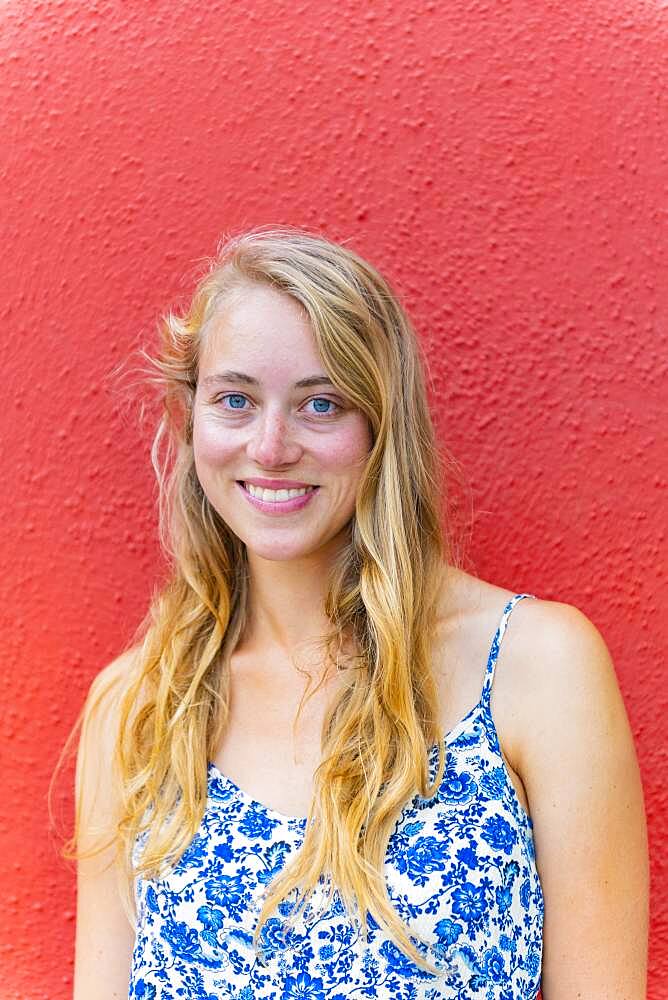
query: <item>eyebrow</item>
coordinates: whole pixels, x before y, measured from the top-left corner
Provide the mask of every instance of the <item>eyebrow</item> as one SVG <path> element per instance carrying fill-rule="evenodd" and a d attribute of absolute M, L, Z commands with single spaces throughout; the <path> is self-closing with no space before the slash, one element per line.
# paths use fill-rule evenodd
<path fill-rule="evenodd" d="M 219 373 L 202 378 L 202 386 L 209 387 L 222 383 L 226 383 L 233 382 L 256 386 L 260 386 L 262 382 L 254 377 L 244 373 L 232 370 L 226 370 Z M 333 386 L 334 384 L 330 378 L 323 374 L 318 374 L 301 379 L 294 383 L 294 388 L 299 388 L 323 385 L 328 385 Z"/>

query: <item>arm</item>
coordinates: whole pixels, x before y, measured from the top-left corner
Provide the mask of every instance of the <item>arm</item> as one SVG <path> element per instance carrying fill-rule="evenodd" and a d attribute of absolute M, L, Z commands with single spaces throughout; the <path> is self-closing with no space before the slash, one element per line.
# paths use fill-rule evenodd
<path fill-rule="evenodd" d="M 77 904 L 73 1000 L 119 1000 L 128 996 L 131 959 L 134 942 L 134 932 L 122 903 L 117 880 L 118 876 L 112 846 L 93 857 L 79 860 L 77 866 Z M 98 707 L 86 710 L 77 757 L 77 804 L 81 811 L 81 834 L 78 847 L 83 850 L 98 842 L 98 834 L 107 836 L 112 832 L 117 810 L 110 774 L 113 747 L 117 725 L 118 702 L 124 686 L 123 682 L 131 662 L 131 653 L 125 653 L 97 675 L 91 686 L 89 700 L 104 692 Z"/>
<path fill-rule="evenodd" d="M 518 738 L 510 759 L 524 782 L 534 826 L 536 857 L 545 899 L 542 990 L 544 1000 L 644 1000 L 646 993 L 648 914 L 648 869 L 646 825 L 641 782 L 630 728 L 608 649 L 596 627 L 575 607 L 555 602 L 536 601 L 527 611 L 519 666 L 522 676 L 522 694 L 518 698 Z"/>

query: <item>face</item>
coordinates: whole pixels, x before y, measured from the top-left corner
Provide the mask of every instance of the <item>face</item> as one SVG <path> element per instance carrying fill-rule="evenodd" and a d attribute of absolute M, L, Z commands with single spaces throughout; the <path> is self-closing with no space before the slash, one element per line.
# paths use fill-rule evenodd
<path fill-rule="evenodd" d="M 366 415 L 351 405 L 327 377 L 307 315 L 295 299 L 266 285 L 247 285 L 222 305 L 205 330 L 193 416 L 193 448 L 197 475 L 208 500 L 230 529 L 246 544 L 249 553 L 268 560 L 291 560 L 334 551 L 342 542 L 354 510 L 357 489 L 372 442 Z"/>

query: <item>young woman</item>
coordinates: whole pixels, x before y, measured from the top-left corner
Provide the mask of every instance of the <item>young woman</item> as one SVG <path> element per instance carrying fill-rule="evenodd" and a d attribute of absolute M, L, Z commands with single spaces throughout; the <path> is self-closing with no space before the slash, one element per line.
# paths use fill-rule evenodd
<path fill-rule="evenodd" d="M 508 590 L 477 578 L 457 566 L 444 517 L 442 471 L 428 410 L 418 338 L 387 282 L 353 251 L 299 230 L 260 228 L 226 241 L 183 315 L 166 315 L 156 367 L 165 405 L 152 453 L 160 487 L 162 537 L 171 561 L 171 578 L 155 598 L 135 644 L 95 678 L 84 709 L 77 767 L 78 899 L 74 998 L 343 1000 L 352 997 L 514 1000 L 535 996 L 542 978 L 543 1000 L 640 1000 L 646 995 L 647 855 L 642 793 L 632 738 L 607 647 L 594 625 L 575 607 Z"/>

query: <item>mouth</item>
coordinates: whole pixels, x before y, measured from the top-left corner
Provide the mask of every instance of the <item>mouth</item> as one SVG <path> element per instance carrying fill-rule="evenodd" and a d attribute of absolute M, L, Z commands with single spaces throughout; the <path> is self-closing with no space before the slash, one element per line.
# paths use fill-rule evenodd
<path fill-rule="evenodd" d="M 318 485 L 307 485 L 301 488 L 279 489 L 271 489 L 260 487 L 241 481 L 236 481 L 248 494 L 256 499 L 266 503 L 284 503 L 306 495 L 319 489 Z"/>

